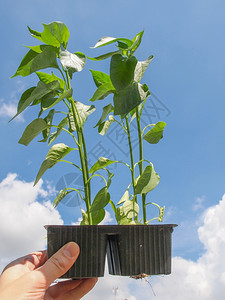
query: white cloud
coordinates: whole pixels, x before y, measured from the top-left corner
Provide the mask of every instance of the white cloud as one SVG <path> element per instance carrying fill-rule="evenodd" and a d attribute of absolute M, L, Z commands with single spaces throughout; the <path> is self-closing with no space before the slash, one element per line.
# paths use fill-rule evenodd
<path fill-rule="evenodd" d="M 202 216 L 202 223 L 197 230 L 199 240 L 204 246 L 204 252 L 196 261 L 185 259 L 181 257 L 174 257 L 173 261 L 172 274 L 167 276 L 153 276 L 148 279 L 152 286 L 158 300 L 209 300 L 213 299 L 224 300 L 225 284 L 225 262 L 224 258 L 225 248 L 225 194 L 221 201 L 216 205 L 205 210 Z M 34 189 L 32 184 L 19 180 L 16 174 L 9 174 L 0 184 L 0 234 L 1 238 L 0 249 L 1 256 L 0 267 L 7 263 L 8 259 L 12 257 L 17 257 L 31 251 L 43 248 L 45 244 L 44 238 L 46 234 L 42 226 L 49 223 L 62 224 L 63 222 L 57 210 L 53 209 L 49 201 L 36 201 L 40 196 L 44 199 L 48 196 L 48 192 L 42 188 L 42 181 Z M 94 290 L 83 298 L 86 300 L 94 300 L 101 299 L 104 294 L 104 299 L 115 300 L 115 295 L 112 288 L 118 288 L 116 300 L 147 300 L 155 297 L 150 285 L 144 280 L 136 280 L 125 277 L 121 277 L 108 275 L 106 269 L 106 274 L 104 278 L 100 278 L 98 283 Z M 106 214 L 106 221 L 110 221 L 110 214 Z M 193 248 L 193 243 L 189 245 Z"/>
<path fill-rule="evenodd" d="M 155 276 L 148 279 L 153 287 L 157 300 L 210 300 L 215 299 L 220 300 L 224 300 L 225 284 L 225 261 L 224 257 L 225 249 L 225 194 L 219 204 L 206 209 L 202 217 L 202 224 L 198 229 L 198 236 L 205 249 L 204 253 L 199 257 L 197 261 L 188 260 L 181 257 L 177 257 L 173 258 L 172 274 L 167 276 Z M 118 294 L 117 299 L 121 300 L 126 299 L 148 300 L 154 298 L 153 292 L 150 285 L 146 284 L 144 280 L 137 280 L 121 277 L 115 277 L 107 275 L 102 279 L 100 279 L 95 290 L 84 298 L 86 300 L 94 300 L 101 299 L 103 294 L 105 299 L 113 300 L 115 297 L 112 292 L 113 287 L 118 287 L 121 294 Z"/>
<path fill-rule="evenodd" d="M 203 219 L 203 224 L 199 227 L 198 232 L 199 239 L 203 243 L 205 250 L 204 254 L 195 262 L 193 261 L 184 259 L 180 257 L 175 257 L 173 260 L 173 270 L 172 275 L 163 278 L 159 280 L 154 281 L 154 287 L 158 299 L 177 300 L 181 298 L 184 300 L 208 300 L 215 299 L 220 300 L 224 299 L 225 285 L 225 262 L 224 258 L 225 248 L 225 221 L 224 217 L 225 211 L 225 194 L 219 204 L 211 207 L 204 212 Z"/>
<path fill-rule="evenodd" d="M 0 235 L 1 239 L 0 246 L 0 251 L 1 255 L 0 260 L 0 270 L 6 263 L 12 259 L 26 254 L 32 251 L 36 251 L 44 248 L 46 243 L 46 231 L 43 226 L 47 224 L 62 224 L 63 222 L 59 213 L 56 209 L 55 210 L 48 199 L 47 201 L 48 191 L 45 191 L 42 187 L 42 181 L 33 188 L 33 182 L 27 182 L 20 180 L 16 174 L 8 174 L 7 177 L 0 182 Z M 37 201 L 39 198 L 43 198 L 42 202 Z"/>

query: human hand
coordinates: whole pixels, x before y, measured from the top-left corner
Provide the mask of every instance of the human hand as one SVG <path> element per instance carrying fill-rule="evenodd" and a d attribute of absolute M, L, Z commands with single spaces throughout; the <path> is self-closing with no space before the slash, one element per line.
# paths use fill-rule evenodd
<path fill-rule="evenodd" d="M 47 252 L 45 251 L 36 252 L 20 258 L 12 262 L 4 269 L 2 274 L 0 277 L 0 299 L 5 300 L 79 300 L 91 290 L 97 281 L 97 278 L 93 278 L 78 280 L 71 280 L 60 282 L 54 285 L 50 286 L 53 281 L 66 273 L 76 260 L 79 254 L 79 246 L 73 242 L 69 242 L 51 257 L 47 261 Z"/>

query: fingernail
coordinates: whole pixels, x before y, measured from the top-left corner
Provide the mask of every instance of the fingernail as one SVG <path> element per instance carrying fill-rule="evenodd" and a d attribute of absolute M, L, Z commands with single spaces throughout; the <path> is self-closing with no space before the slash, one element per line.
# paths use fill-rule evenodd
<path fill-rule="evenodd" d="M 76 256 L 77 256 L 77 254 L 79 250 L 78 251 L 78 246 L 77 244 L 73 242 L 70 242 L 64 246 L 63 251 L 64 255 L 70 258 L 72 258 Z"/>

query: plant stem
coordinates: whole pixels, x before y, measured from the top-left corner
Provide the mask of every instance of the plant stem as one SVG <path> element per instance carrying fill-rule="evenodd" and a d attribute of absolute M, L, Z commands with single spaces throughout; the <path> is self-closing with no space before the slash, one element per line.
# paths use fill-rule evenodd
<path fill-rule="evenodd" d="M 89 178 L 88 163 L 87 155 L 84 137 L 83 132 L 83 128 L 79 118 L 79 115 L 74 101 L 72 97 L 69 99 L 75 124 L 76 130 L 77 131 L 78 145 L 79 152 L 82 171 L 84 188 L 85 196 L 85 201 L 87 212 L 88 217 L 89 225 L 92 225 L 92 218 L 90 210 L 91 208 L 91 194 Z M 68 89 L 70 89 L 71 88 L 70 83 L 68 72 L 66 72 Z"/>
<path fill-rule="evenodd" d="M 128 117 L 127 116 L 125 117 L 126 121 L 126 125 L 128 140 L 129 146 L 130 158 L 131 162 L 131 166 L 130 171 L 131 169 L 132 183 L 134 196 L 133 201 L 136 202 L 137 202 L 137 197 L 135 193 L 135 174 L 134 165 L 133 152 L 131 140 L 130 130 Z M 136 216 L 135 215 L 134 220 L 136 220 L 139 218 Z"/>
<path fill-rule="evenodd" d="M 139 164 L 139 170 L 140 176 L 142 175 L 143 171 L 143 147 L 142 134 L 140 121 L 140 117 L 138 109 L 138 107 L 136 107 L 136 116 L 138 132 L 139 144 L 139 161 L 138 166 Z M 143 217 L 144 225 L 147 221 L 146 210 L 146 194 L 142 194 L 142 201 Z"/>

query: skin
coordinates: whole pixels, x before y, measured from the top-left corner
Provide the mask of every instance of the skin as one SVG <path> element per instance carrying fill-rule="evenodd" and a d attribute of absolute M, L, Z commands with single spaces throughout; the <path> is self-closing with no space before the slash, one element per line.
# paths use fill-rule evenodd
<path fill-rule="evenodd" d="M 46 251 L 35 252 L 26 256 L 19 258 L 11 263 L 4 269 L 0 278 L 0 299 L 5 300 L 79 300 L 91 290 L 97 282 L 97 278 L 93 278 L 78 280 L 70 280 L 56 283 L 58 284 L 51 285 L 54 281 L 65 273 L 75 262 L 79 254 L 79 247 L 75 242 L 70 242 L 64 246 L 48 260 Z"/>

